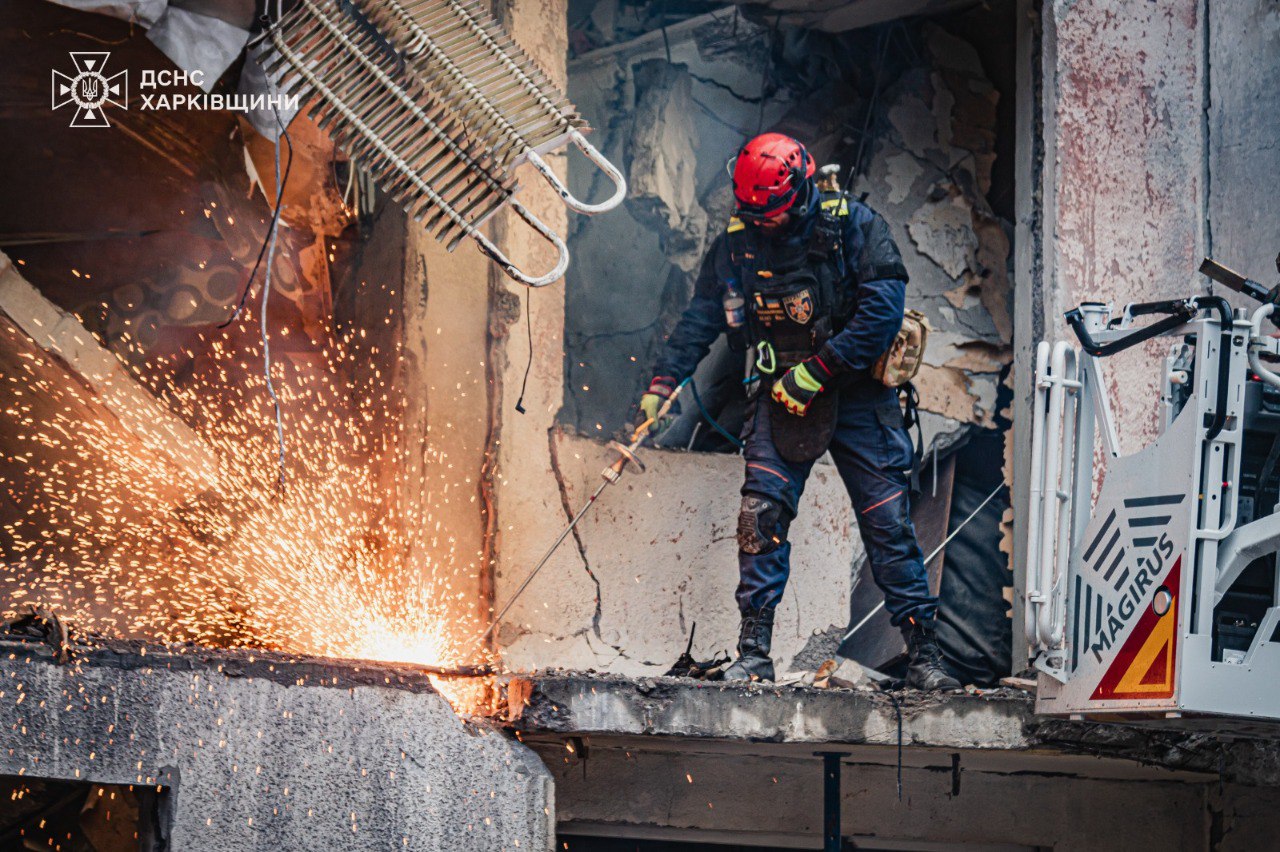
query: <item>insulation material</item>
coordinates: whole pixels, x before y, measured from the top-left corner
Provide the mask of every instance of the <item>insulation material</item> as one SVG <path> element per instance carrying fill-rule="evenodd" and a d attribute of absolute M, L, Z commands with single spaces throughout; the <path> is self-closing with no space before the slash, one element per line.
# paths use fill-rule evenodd
<path fill-rule="evenodd" d="M 206 92 L 211 92 L 221 76 L 241 54 L 250 35 L 248 31 L 223 20 L 171 6 L 154 23 L 148 33 L 148 38 L 180 68 L 189 73 L 198 72 L 202 73 L 201 88 Z"/>
<path fill-rule="evenodd" d="M 1011 625 L 1005 591 L 1013 583 L 1005 552 L 1001 552 L 1002 518 L 1010 501 L 1006 488 L 983 506 L 983 501 L 1004 481 L 1001 469 L 990 462 L 1001 455 L 1003 436 L 995 430 L 975 430 L 965 447 L 956 454 L 955 477 L 951 494 L 950 531 L 957 533 L 947 546 L 941 577 L 938 623 L 939 641 L 954 673 L 965 683 L 991 686 L 1010 671 Z M 958 525 L 977 512 L 962 529 Z"/>
<path fill-rule="evenodd" d="M 87 12 L 105 15 L 149 27 L 155 23 L 164 13 L 168 5 L 168 0 L 48 0 L 59 5 Z"/>

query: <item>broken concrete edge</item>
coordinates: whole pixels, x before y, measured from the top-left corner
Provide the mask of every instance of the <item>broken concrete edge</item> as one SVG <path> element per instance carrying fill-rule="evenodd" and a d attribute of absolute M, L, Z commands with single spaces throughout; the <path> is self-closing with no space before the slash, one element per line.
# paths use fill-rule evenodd
<path fill-rule="evenodd" d="M 1280 787 L 1280 744 L 1273 735 L 1269 738 L 1245 737 L 1234 739 L 1195 730 L 1159 729 L 1139 726 L 1054 719 L 1035 719 L 1028 727 L 1028 735 L 1042 748 L 1106 758 L 1118 758 L 1167 769 L 1200 772 L 1218 776 L 1223 782 L 1262 787 Z"/>
<path fill-rule="evenodd" d="M 135 640 L 113 639 L 91 644 L 72 644 L 68 663 L 55 661 L 55 648 L 41 641 L 9 638 L 0 634 L 0 655 L 16 661 L 65 667 L 70 669 L 99 668 L 143 671 L 161 669 L 186 672 L 211 672 L 227 678 L 256 678 L 284 685 L 344 689 L 359 687 L 378 687 L 413 693 L 438 694 L 429 671 L 413 664 L 321 657 L 247 648 L 224 649 L 187 645 L 165 645 Z"/>
<path fill-rule="evenodd" d="M 900 692 L 762 684 L 732 684 L 663 677 L 634 679 L 610 675 L 556 671 L 498 677 L 498 685 L 505 688 L 507 726 L 517 735 L 685 738 L 738 742 L 897 746 L 900 726 L 902 747 L 1027 752 L 1109 758 L 1164 769 L 1208 773 L 1229 782 L 1255 786 L 1280 786 L 1280 741 L 1260 738 L 1238 739 L 1192 731 L 1053 719 L 1035 716 L 1033 695 L 1009 687 L 980 694 Z"/>
<path fill-rule="evenodd" d="M 0 644 L 0 726 L 6 737 L 0 756 L 0 777 L 151 786 L 162 803 L 161 824 L 170 848 L 203 852 L 303 852 L 402 848 L 492 850 L 549 849 L 554 841 L 555 803 L 551 775 L 537 755 L 494 725 L 461 717 L 416 667 L 356 660 L 337 660 L 249 650 L 187 649 L 111 641 L 91 649 L 80 646 L 67 665 L 54 662 L 48 645 L 10 640 Z"/>
<path fill-rule="evenodd" d="M 115 355 L 100 345 L 97 340 L 74 316 L 50 301 L 25 279 L 6 254 L 0 251 L 0 311 L 6 315 L 44 351 L 61 360 L 87 383 L 107 410 L 152 453 L 204 488 L 214 488 L 218 482 L 219 466 L 216 456 L 198 435 L 133 378 Z"/>
<path fill-rule="evenodd" d="M 982 696 L 904 692 L 895 695 L 868 689 L 819 688 L 770 684 L 741 684 L 661 677 L 635 679 L 588 673 L 537 673 L 498 679 L 507 687 L 507 717 L 512 728 L 519 732 L 672 736 L 755 742 L 893 744 L 897 742 L 900 716 L 902 745 L 956 748 L 1029 748 L 1035 744 L 1024 734 L 1032 713 L 1032 699 L 1019 691 L 999 690 Z"/>

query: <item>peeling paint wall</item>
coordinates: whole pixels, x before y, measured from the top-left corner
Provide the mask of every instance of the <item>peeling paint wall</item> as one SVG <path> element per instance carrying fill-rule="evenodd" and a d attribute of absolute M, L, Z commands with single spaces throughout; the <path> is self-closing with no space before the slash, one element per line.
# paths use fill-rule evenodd
<path fill-rule="evenodd" d="M 1059 339 L 1073 339 L 1061 319 L 1063 312 L 1086 300 L 1110 301 L 1118 307 L 1126 302 L 1165 299 L 1204 291 L 1195 273 L 1203 248 L 1203 143 L 1202 134 L 1204 29 L 1201 0 L 1168 0 L 1156 4 L 1139 0 L 1058 0 L 1051 5 L 1044 69 L 1048 102 L 1047 151 L 1053 166 L 1046 174 L 1047 242 L 1045 292 L 1046 334 Z M 1134 452 L 1156 435 L 1157 356 L 1167 344 L 1154 340 L 1107 360 L 1104 370 L 1111 392 L 1123 452 Z"/>
<path fill-rule="evenodd" d="M 762 86 L 761 64 L 771 62 L 769 31 L 724 12 L 680 33 L 669 34 L 671 63 L 667 62 L 663 40 L 650 39 L 587 54 L 571 63 L 569 94 L 584 114 L 599 118 L 595 144 L 629 175 L 629 195 L 621 208 L 591 219 L 574 219 L 571 235 L 572 264 L 566 279 L 566 397 L 561 419 L 586 434 L 607 437 L 624 422 L 650 377 L 648 373 L 665 336 L 687 302 L 704 249 L 724 225 L 731 208 L 725 164 L 744 138 L 779 121 L 794 103 L 794 93 Z M 579 157 L 570 161 L 571 174 L 585 183 L 594 169 Z M 770 94 L 763 106 L 755 102 L 764 91 Z"/>
<path fill-rule="evenodd" d="M 972 45 L 933 24 L 913 25 L 907 34 L 850 34 L 841 40 L 814 33 L 778 35 L 727 14 L 669 37 L 670 63 L 662 40 L 603 49 L 574 60 L 569 90 L 586 114 L 611 116 L 602 149 L 625 166 L 632 184 L 622 211 L 573 224 L 574 264 L 567 278 L 567 392 L 562 419 L 587 435 L 607 435 L 620 426 L 646 384 L 661 342 L 686 304 L 704 250 L 722 229 L 733 204 L 724 164 L 741 142 L 761 128 L 789 132 L 807 143 L 819 162 L 843 162 L 846 177 L 858 153 L 868 162 L 864 174 L 851 188 L 888 219 L 911 276 L 908 303 L 926 312 L 935 328 L 921 385 L 927 444 L 939 433 L 953 434 L 964 424 L 992 425 L 998 376 L 1011 359 L 1012 311 L 1010 264 L 1011 225 L 998 218 L 987 200 L 995 157 L 998 95 Z M 704 389 L 741 368 L 717 348 L 696 376 Z M 760 62 L 773 63 L 778 83 L 762 85 Z M 692 421 L 673 434 L 689 441 Z M 762 91 L 768 96 L 763 110 L 755 101 Z M 888 59 L 874 62 L 879 46 Z"/>
<path fill-rule="evenodd" d="M 1274 257 L 1280 246 L 1273 176 L 1280 170 L 1280 150 L 1275 143 L 1277 89 L 1273 82 L 1280 65 L 1280 11 L 1274 2 L 1093 0 L 1045 4 L 1039 65 L 1043 80 L 1044 164 L 1037 188 L 1043 214 L 1043 288 L 1027 304 L 1027 325 L 1044 331 L 1045 339 L 1075 340 L 1061 319 L 1064 312 L 1087 300 L 1110 302 L 1117 309 L 1125 304 L 1206 293 L 1209 283 L 1195 271 L 1205 253 L 1265 283 L 1274 282 Z M 1159 363 L 1168 344 L 1157 339 L 1105 360 L 1103 368 L 1123 453 L 1137 452 L 1156 436 Z M 1248 301 L 1227 293 L 1235 305 Z"/>

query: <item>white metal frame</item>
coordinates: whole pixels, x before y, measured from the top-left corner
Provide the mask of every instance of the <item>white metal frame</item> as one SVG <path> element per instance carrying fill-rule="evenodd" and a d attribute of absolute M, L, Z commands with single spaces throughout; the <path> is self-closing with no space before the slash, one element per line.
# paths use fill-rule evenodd
<path fill-rule="evenodd" d="M 1263 334 L 1260 323 L 1274 310 L 1268 306 L 1234 322 L 1226 351 L 1218 318 L 1199 317 L 1165 334 L 1178 340 L 1162 363 L 1160 436 L 1140 452 L 1121 457 L 1099 360 L 1065 342 L 1038 345 L 1030 459 L 1025 633 L 1041 673 L 1037 712 L 1074 717 L 1098 713 L 1172 716 L 1193 715 L 1280 720 L 1280 642 L 1269 641 L 1280 624 L 1280 600 L 1273 600 L 1243 660 L 1212 659 L 1213 609 L 1238 576 L 1256 557 L 1280 550 L 1280 511 L 1259 515 L 1250 524 L 1237 523 L 1247 371 L 1280 388 L 1280 378 L 1261 357 L 1280 357 L 1280 341 Z M 1172 696 L 1107 698 L 1100 685 L 1148 605 L 1158 614 L 1152 594 L 1179 569 L 1174 646 L 1168 651 L 1173 680 Z M 1128 308 L 1113 325 L 1107 307 L 1089 304 L 1080 309 L 1090 334 L 1103 345 L 1132 332 Z M 1228 359 L 1225 423 L 1219 434 L 1210 438 L 1221 358 Z M 1108 465 L 1096 505 L 1093 500 L 1095 431 L 1101 434 Z M 1103 623 L 1105 617 L 1122 626 L 1090 638 L 1095 626 Z M 1180 341 L 1194 334 L 1194 347 Z M 1135 586 L 1129 577 L 1147 580 Z"/>

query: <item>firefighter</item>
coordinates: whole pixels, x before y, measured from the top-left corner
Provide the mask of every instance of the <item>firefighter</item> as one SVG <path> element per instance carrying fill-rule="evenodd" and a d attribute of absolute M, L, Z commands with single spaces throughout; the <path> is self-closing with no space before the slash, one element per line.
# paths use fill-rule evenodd
<path fill-rule="evenodd" d="M 893 623 L 903 630 L 909 650 L 908 685 L 927 690 L 960 688 L 946 669 L 933 628 L 938 601 L 929 591 L 923 558 L 909 515 L 909 475 L 915 455 L 895 389 L 872 377 L 872 366 L 890 346 L 902 325 L 907 274 L 885 221 L 864 204 L 837 189 L 818 189 L 812 157 L 801 143 L 780 133 L 766 133 L 747 142 L 731 165 L 736 212 L 708 250 L 696 280 L 693 298 L 667 341 L 638 408 L 649 418 L 701 361 L 720 334 L 728 332 L 731 346 L 751 352 L 753 395 L 743 430 L 745 473 L 737 531 L 740 579 L 736 595 L 741 617 L 737 658 L 724 674 L 727 680 L 773 680 L 774 668 L 770 654 L 774 614 L 789 577 L 791 546 L 787 536 L 814 461 L 828 449 L 851 498 L 870 567 Z"/>

